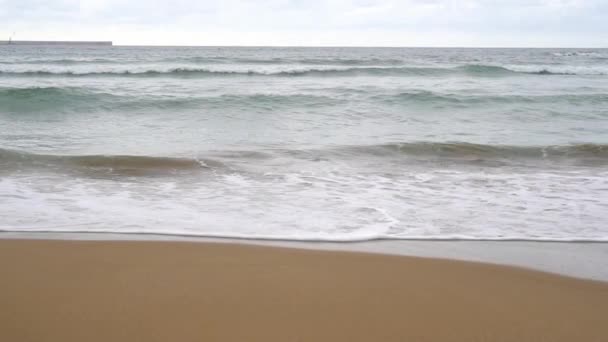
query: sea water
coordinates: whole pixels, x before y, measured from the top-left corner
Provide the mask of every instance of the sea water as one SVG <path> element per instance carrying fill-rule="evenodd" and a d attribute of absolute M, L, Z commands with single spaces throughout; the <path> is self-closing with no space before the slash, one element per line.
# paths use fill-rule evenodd
<path fill-rule="evenodd" d="M 349 241 L 373 239 L 495 239 L 608 241 L 608 49 L 485 49 L 355 48 L 0 46 L 0 231 L 111 232 L 305 240 Z"/>

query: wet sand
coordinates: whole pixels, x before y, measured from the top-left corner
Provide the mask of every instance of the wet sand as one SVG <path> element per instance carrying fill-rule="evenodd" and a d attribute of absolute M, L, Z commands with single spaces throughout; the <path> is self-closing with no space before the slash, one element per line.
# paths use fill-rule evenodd
<path fill-rule="evenodd" d="M 605 341 L 608 337 L 608 283 L 589 281 L 511 267 L 458 261 L 357 253 L 321 251 L 223 244 L 179 242 L 0 240 L 0 341 L 315 341 Z"/>

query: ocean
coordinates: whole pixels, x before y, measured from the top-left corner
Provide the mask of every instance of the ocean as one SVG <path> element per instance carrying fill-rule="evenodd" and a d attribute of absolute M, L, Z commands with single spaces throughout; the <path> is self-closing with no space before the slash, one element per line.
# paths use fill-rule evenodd
<path fill-rule="evenodd" d="M 24 232 L 97 232 L 167 234 L 216 237 L 332 241 L 353 241 L 377 239 L 441 239 L 563 241 L 608 241 L 608 49 L 307 48 L 235 47 L 164 47 L 0 46 L 0 230 Z"/>

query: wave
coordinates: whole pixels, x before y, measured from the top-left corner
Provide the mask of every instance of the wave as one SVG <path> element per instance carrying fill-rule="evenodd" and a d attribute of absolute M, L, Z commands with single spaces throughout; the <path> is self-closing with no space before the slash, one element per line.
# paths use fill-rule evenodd
<path fill-rule="evenodd" d="M 557 57 L 590 57 L 594 58 L 603 57 L 608 57 L 608 54 L 600 52 L 594 51 L 565 51 L 561 52 L 555 52 L 551 53 L 552 56 Z"/>
<path fill-rule="evenodd" d="M 363 156 L 370 158 L 379 158 L 400 159 L 410 165 L 470 165 L 478 167 L 527 166 L 543 166 L 558 165 L 596 167 L 603 167 L 608 165 L 608 144 L 579 144 L 563 145 L 527 146 L 475 144 L 462 142 L 408 142 L 406 143 L 390 143 L 386 144 L 338 147 L 333 149 L 319 152 L 325 158 L 359 158 Z M 311 154 L 319 153 L 318 151 Z"/>
<path fill-rule="evenodd" d="M 179 173 L 206 170 L 225 167 L 221 162 L 207 159 L 148 156 L 128 155 L 61 155 L 37 154 L 5 149 L 0 149 L 0 170 L 15 170 L 34 169 L 52 171 L 71 171 L 80 175 L 95 176 L 139 176 L 172 175 Z"/>
<path fill-rule="evenodd" d="M 608 166 L 608 144 L 580 144 L 549 146 L 525 146 L 491 145 L 465 143 L 411 142 L 372 145 L 350 146 L 343 146 L 314 150 L 292 149 L 267 149 L 256 151 L 208 151 L 201 157 L 184 158 L 179 157 L 125 155 L 62 155 L 36 154 L 12 150 L 0 149 L 0 171 L 9 171 L 31 169 L 54 171 L 59 170 L 63 172 L 67 170 L 91 176 L 108 175 L 136 176 L 167 175 L 188 172 L 198 172 L 206 170 L 222 171 L 236 171 L 231 165 L 235 163 L 253 163 L 261 166 L 265 161 L 277 158 L 299 160 L 367 160 L 374 158 L 402 159 L 413 165 L 440 162 L 438 163 L 470 164 L 478 166 L 498 166 L 546 163 L 546 162 L 580 166 Z"/>
<path fill-rule="evenodd" d="M 340 105 L 348 101 L 343 94 L 330 95 L 257 93 L 249 94 L 227 94 L 215 96 L 194 95 L 190 96 L 151 96 L 108 93 L 86 88 L 74 87 L 31 87 L 27 88 L 0 88 L 0 111 L 13 114 L 66 113 L 126 111 L 193 110 L 208 108 L 224 109 L 228 108 L 254 110 L 258 108 L 281 108 L 287 110 Z M 470 95 L 432 92 L 424 90 L 391 94 L 379 94 L 360 92 L 358 96 L 368 102 L 392 106 L 447 106 L 451 108 L 469 108 L 488 105 L 506 105 L 523 106 L 538 105 L 542 106 L 558 104 L 563 105 L 599 105 L 608 103 L 608 94 L 598 93 L 576 94 L 538 95 L 531 96 L 519 95 Z"/>
<path fill-rule="evenodd" d="M 226 70 L 216 70 L 204 68 L 174 68 L 166 70 L 122 71 L 97 71 L 85 72 L 63 71 L 32 70 L 20 71 L 0 71 L 0 74 L 11 76 L 51 76 L 74 77 L 101 76 L 144 77 L 170 76 L 179 77 L 242 76 L 280 76 L 284 77 L 311 76 L 345 76 L 368 75 L 384 76 L 397 75 L 416 75 L 420 76 L 438 74 L 445 74 L 454 73 L 453 69 L 434 68 L 382 67 L 367 67 L 332 69 L 321 68 L 299 69 L 286 70 L 282 71 Z"/>
<path fill-rule="evenodd" d="M 96 64 L 122 64 L 130 62 L 123 60 L 118 60 L 102 58 L 59 58 L 57 59 L 30 59 L 26 60 L 0 61 L 0 65 L 65 65 Z M 132 60 L 131 63 L 136 63 L 136 60 Z"/>
<path fill-rule="evenodd" d="M 238 64 L 261 65 L 329 65 L 352 66 L 388 66 L 403 65 L 405 61 L 398 59 L 387 59 L 375 58 L 359 59 L 337 58 L 271 58 L 267 59 L 259 58 L 241 58 L 214 56 L 195 56 L 191 57 L 151 58 L 145 60 L 129 59 L 83 58 L 30 59 L 28 60 L 0 60 L 0 65 L 64 65 L 68 66 L 75 65 L 104 64 L 114 65 L 144 63 L 179 63 L 202 64 Z"/>
<path fill-rule="evenodd" d="M 608 144 L 579 144 L 563 145 L 527 146 L 475 144 L 462 142 L 407 142 L 370 145 L 356 145 L 342 146 L 321 150 L 290 150 L 280 152 L 289 156 L 314 160 L 347 159 L 351 160 L 377 158 L 392 160 L 401 160 L 410 165 L 467 165 L 489 167 L 516 166 L 536 166 L 559 165 L 598 167 L 608 166 Z"/>
<path fill-rule="evenodd" d="M 119 97 L 114 95 L 97 93 L 87 91 L 80 88 L 64 87 L 31 87 L 27 88 L 0 88 L 0 111 L 11 113 L 36 113 L 46 111 L 54 111 L 69 108 L 73 110 L 91 109 L 102 106 L 104 102 L 109 104 L 118 101 Z"/>
<path fill-rule="evenodd" d="M 499 145 L 476 144 L 459 142 L 450 143 L 428 142 L 414 142 L 412 143 L 396 143 L 356 147 L 346 147 L 347 150 L 352 149 L 359 153 L 377 154 L 382 152 L 389 153 L 400 153 L 412 155 L 430 155 L 440 157 L 469 157 L 473 156 L 495 158 L 512 158 L 543 159 L 547 160 L 556 159 L 577 159 L 581 158 L 604 159 L 608 162 L 608 144 L 582 144 L 560 145 L 536 146 L 521 146 Z"/>
<path fill-rule="evenodd" d="M 168 60 L 174 62 L 187 62 L 197 64 L 230 64 L 234 63 L 238 64 L 267 65 L 328 65 L 351 66 L 390 66 L 403 65 L 405 62 L 399 59 L 385 59 L 377 58 L 359 59 L 337 58 L 275 58 L 267 59 L 245 58 L 232 58 L 210 57 L 186 57 Z"/>
<path fill-rule="evenodd" d="M 158 69 L 146 70 L 73 71 L 26 70 L 20 71 L 0 70 L 0 75 L 23 77 L 53 77 L 142 77 L 191 77 L 234 76 L 262 76 L 287 77 L 310 76 L 320 77 L 345 76 L 436 76 L 457 75 L 480 76 L 505 76 L 522 74 L 537 75 L 607 75 L 604 71 L 595 69 L 572 71 L 551 70 L 545 67 L 521 67 L 517 70 L 500 66 L 482 65 L 467 65 L 455 67 L 379 67 L 375 66 L 363 67 L 328 68 L 300 68 L 277 71 L 233 70 L 218 70 L 206 68 L 195 68 L 185 67 L 162 70 Z"/>
<path fill-rule="evenodd" d="M 384 102 L 388 104 L 396 104 L 447 105 L 456 106 L 460 105 L 464 106 L 494 104 L 556 104 L 554 103 L 569 104 L 608 103 L 608 94 L 600 93 L 578 94 L 540 95 L 533 95 L 529 96 L 521 95 L 469 95 L 444 93 L 439 93 L 422 90 L 420 91 L 404 92 L 396 94 L 378 95 L 373 96 L 372 99 Z"/>
<path fill-rule="evenodd" d="M 77 112 L 82 111 L 127 110 L 145 109 L 151 110 L 200 108 L 204 106 L 239 107 L 255 108 L 257 106 L 277 106 L 302 107 L 331 105 L 340 101 L 328 96 L 301 94 L 241 94 L 213 96 L 139 96 L 119 95 L 95 91 L 84 88 L 70 87 L 30 87 L 28 88 L 0 88 L 0 111 L 11 113 L 31 113 L 65 111 Z"/>
<path fill-rule="evenodd" d="M 460 69 L 469 74 L 478 75 L 495 76 L 519 74 L 540 75 L 572 76 L 576 75 L 585 76 L 598 76 L 607 75 L 607 71 L 603 69 L 585 68 L 587 69 L 579 68 L 556 67 L 533 65 L 516 65 L 507 67 L 487 65 L 469 65 L 457 67 L 457 69 Z"/>

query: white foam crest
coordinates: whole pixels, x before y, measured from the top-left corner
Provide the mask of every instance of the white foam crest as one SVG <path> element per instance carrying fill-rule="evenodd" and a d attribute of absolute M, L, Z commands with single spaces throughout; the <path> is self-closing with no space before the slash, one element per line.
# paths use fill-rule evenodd
<path fill-rule="evenodd" d="M 584 75 L 591 76 L 608 75 L 608 66 L 604 65 L 540 65 L 507 65 L 506 68 L 512 71 L 535 74 L 540 74 L 571 75 Z"/>
<path fill-rule="evenodd" d="M 556 52 L 552 54 L 553 56 L 560 57 L 591 57 L 600 58 L 607 57 L 608 59 L 608 54 L 595 51 L 567 51 L 565 52 Z"/>
<path fill-rule="evenodd" d="M 24 74 L 31 73 L 47 73 L 60 75 L 115 74 L 143 74 L 152 72 L 161 74 L 173 72 L 177 70 L 186 71 L 205 71 L 209 73 L 228 74 L 252 74 L 266 75 L 297 74 L 309 72 L 339 71 L 356 70 L 366 70 L 370 68 L 379 69 L 389 69 L 394 68 L 389 66 L 352 66 L 318 65 L 312 66 L 295 64 L 279 65 L 241 64 L 233 64 L 223 65 L 211 64 L 207 65 L 201 64 L 194 65 L 188 64 L 164 63 L 111 64 L 96 64 L 62 65 L 47 64 L 35 65 L 25 63 L 21 64 L 0 65 L 0 73 L 20 73 Z"/>

